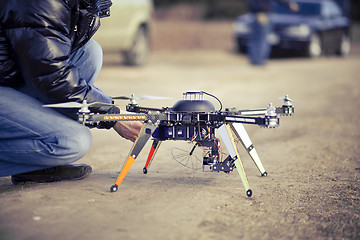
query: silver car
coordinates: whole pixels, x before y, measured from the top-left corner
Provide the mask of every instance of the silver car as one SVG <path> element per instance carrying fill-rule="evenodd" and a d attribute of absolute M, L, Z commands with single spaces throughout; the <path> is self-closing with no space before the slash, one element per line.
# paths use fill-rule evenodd
<path fill-rule="evenodd" d="M 120 51 L 124 55 L 125 64 L 138 66 L 146 63 L 149 55 L 150 45 L 150 31 L 153 8 L 153 4 L 152 0 L 114 0 L 110 10 L 110 17 L 101 19 L 101 27 L 96 33 L 93 38 L 100 43 L 104 51 Z"/>

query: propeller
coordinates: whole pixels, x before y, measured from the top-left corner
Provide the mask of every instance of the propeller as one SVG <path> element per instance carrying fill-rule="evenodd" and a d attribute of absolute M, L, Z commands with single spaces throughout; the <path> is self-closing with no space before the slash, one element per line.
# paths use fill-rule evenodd
<path fill-rule="evenodd" d="M 281 100 L 285 102 L 296 102 L 294 100 L 290 99 L 288 95 L 285 95 L 285 97 L 280 97 L 279 100 Z"/>
<path fill-rule="evenodd" d="M 99 102 L 87 103 L 85 99 L 82 103 L 74 102 L 70 102 L 53 104 L 49 104 L 43 105 L 43 107 L 58 108 L 76 108 L 93 107 L 110 106 L 116 106 L 113 104 Z"/>
<path fill-rule="evenodd" d="M 133 94 L 132 93 L 131 97 L 123 96 L 112 97 L 113 99 L 126 100 L 134 101 L 135 100 L 158 100 L 171 99 L 170 97 L 166 97 L 152 96 L 145 96 L 147 95 L 140 96 L 136 96 Z"/>

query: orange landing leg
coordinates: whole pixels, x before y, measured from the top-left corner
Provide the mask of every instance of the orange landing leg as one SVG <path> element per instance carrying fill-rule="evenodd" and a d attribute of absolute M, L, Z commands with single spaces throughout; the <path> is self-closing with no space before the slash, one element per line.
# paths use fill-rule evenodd
<path fill-rule="evenodd" d="M 138 137 L 134 143 L 132 148 L 129 153 L 128 158 L 123 167 L 114 185 L 111 186 L 110 190 L 111 192 L 115 192 L 117 191 L 119 186 L 129 171 L 135 160 L 151 136 L 154 131 L 157 127 L 157 126 L 151 123 L 148 122 L 143 125 L 142 129 L 141 129 Z"/>
<path fill-rule="evenodd" d="M 131 156 L 130 155 L 126 162 L 116 181 L 115 184 L 116 185 L 111 186 L 110 191 L 112 192 L 116 192 L 118 188 L 118 187 L 121 183 L 127 174 L 133 164 L 135 160 L 135 158 Z"/>

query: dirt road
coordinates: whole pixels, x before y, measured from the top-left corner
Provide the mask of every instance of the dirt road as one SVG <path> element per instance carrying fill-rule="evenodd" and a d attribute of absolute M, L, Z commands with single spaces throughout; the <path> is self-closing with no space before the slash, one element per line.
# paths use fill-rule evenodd
<path fill-rule="evenodd" d="M 150 95 L 175 97 L 169 100 L 140 102 L 146 106 L 172 106 L 185 90 L 204 90 L 217 96 L 225 107 L 251 108 L 266 107 L 268 103 L 281 104 L 278 98 L 287 94 L 296 101 L 295 116 L 281 118 L 279 129 L 266 129 L 253 126 L 245 126 L 269 175 L 261 178 L 255 166 L 242 148 L 238 148 L 254 195 L 247 198 L 238 174 L 209 173 L 185 168 L 172 159 L 171 153 L 174 147 L 190 147 L 185 142 L 163 142 L 147 176 L 142 171 L 150 145 L 146 146 L 116 193 L 108 192 L 131 147 L 131 143 L 118 137 L 112 130 L 92 130 L 94 138 L 92 148 L 86 157 L 80 161 L 92 165 L 94 172 L 90 177 L 81 181 L 15 186 L 11 185 L 10 178 L 0 178 L 0 239 L 157 239 L 330 239 L 360 239 L 360 135 L 359 118 L 360 100 L 359 55 L 353 55 L 346 59 L 324 58 L 315 60 L 301 59 L 272 59 L 266 67 L 260 68 L 250 66 L 245 58 L 223 51 L 194 52 L 162 52 L 154 54 L 148 66 L 142 68 L 118 67 L 116 57 L 106 58 L 106 65 L 101 73 L 98 86 L 111 95 Z M 121 102 L 123 108 L 127 102 Z"/>

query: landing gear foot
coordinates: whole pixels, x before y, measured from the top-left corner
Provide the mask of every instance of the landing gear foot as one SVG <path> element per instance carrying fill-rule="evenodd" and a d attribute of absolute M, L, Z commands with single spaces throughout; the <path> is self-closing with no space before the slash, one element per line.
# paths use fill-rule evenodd
<path fill-rule="evenodd" d="M 252 195 L 252 189 L 251 191 L 250 189 L 246 191 L 246 195 L 249 197 L 253 196 Z"/>
<path fill-rule="evenodd" d="M 116 192 L 118 190 L 118 186 L 117 185 L 113 185 L 112 187 L 111 185 L 110 192 Z"/>

